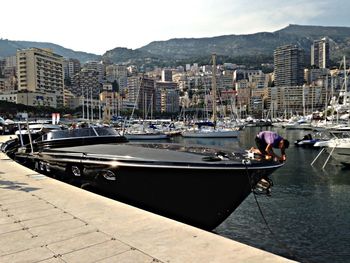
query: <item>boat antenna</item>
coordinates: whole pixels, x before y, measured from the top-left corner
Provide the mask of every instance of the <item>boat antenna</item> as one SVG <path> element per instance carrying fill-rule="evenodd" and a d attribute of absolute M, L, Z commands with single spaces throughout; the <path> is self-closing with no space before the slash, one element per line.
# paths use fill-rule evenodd
<path fill-rule="evenodd" d="M 213 113 L 212 120 L 214 124 L 215 127 L 216 125 L 217 117 L 216 100 L 217 96 L 216 91 L 216 55 L 215 52 L 212 56 L 212 61 L 213 65 L 212 72 L 212 89 L 213 99 L 212 103 L 213 109 Z"/>
<path fill-rule="evenodd" d="M 344 55 L 343 59 L 344 67 L 344 87 L 345 85 L 344 89 L 346 93 L 347 90 L 347 73 L 346 62 L 346 58 Z"/>
<path fill-rule="evenodd" d="M 19 138 L 20 138 L 21 146 L 24 146 L 22 134 L 21 128 L 21 124 L 19 122 L 18 124 Z"/>
<path fill-rule="evenodd" d="M 91 127 L 94 132 L 96 136 L 100 136 L 99 135 L 94 126 L 92 124 Z"/>
<path fill-rule="evenodd" d="M 28 119 L 26 119 L 27 127 L 28 135 L 30 143 L 31 148 L 31 152 L 33 155 L 34 149 L 33 151 L 33 146 L 31 134 L 29 126 Z"/>

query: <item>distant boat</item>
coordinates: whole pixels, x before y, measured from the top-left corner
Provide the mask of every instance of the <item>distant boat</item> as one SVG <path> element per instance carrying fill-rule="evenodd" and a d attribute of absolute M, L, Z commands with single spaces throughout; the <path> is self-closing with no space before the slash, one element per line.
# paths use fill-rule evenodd
<path fill-rule="evenodd" d="M 217 118 L 216 99 L 217 101 L 216 92 L 216 56 L 214 53 L 212 57 L 213 62 L 212 81 L 212 92 L 213 96 L 212 101 L 212 121 L 209 126 L 209 123 L 197 123 L 197 127 L 180 132 L 182 136 L 186 138 L 235 138 L 239 136 L 239 128 L 224 127 L 217 127 Z"/>
<path fill-rule="evenodd" d="M 295 120 L 291 119 L 288 123 L 285 123 L 282 127 L 286 129 L 290 129 L 305 130 L 311 130 L 313 129 L 311 125 L 311 120 L 306 118 L 307 117 L 302 117 L 300 118 Z"/>
<path fill-rule="evenodd" d="M 299 139 L 294 142 L 295 146 L 300 147 L 313 147 L 315 143 L 316 143 L 322 140 L 318 138 L 313 138 L 311 134 L 307 134 L 301 139 Z"/>
<path fill-rule="evenodd" d="M 129 140 L 151 140 L 168 139 L 170 136 L 162 131 L 153 126 L 149 127 L 145 127 L 146 123 L 142 123 L 140 124 L 136 124 L 131 126 L 127 128 L 126 129 L 123 135 Z"/>
<path fill-rule="evenodd" d="M 323 141 L 315 143 L 314 147 L 325 147 L 326 151 L 336 160 L 340 163 L 346 166 L 350 166 L 350 138 L 334 138 L 327 141 Z"/>
<path fill-rule="evenodd" d="M 141 133 L 143 132 L 138 133 L 134 132 L 136 133 L 127 133 L 123 135 L 129 140 L 151 140 L 168 139 L 169 137 L 169 135 L 162 133 L 154 133 L 156 132 L 150 133 L 145 133 L 147 132 Z"/>
<path fill-rule="evenodd" d="M 223 128 L 203 127 L 195 129 L 191 129 L 181 132 L 182 137 L 189 138 L 235 138 L 239 136 L 239 129 Z"/>

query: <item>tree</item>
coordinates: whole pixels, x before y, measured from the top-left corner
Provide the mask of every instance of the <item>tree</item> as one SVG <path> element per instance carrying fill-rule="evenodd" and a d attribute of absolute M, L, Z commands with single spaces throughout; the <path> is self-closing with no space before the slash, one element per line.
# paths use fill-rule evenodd
<path fill-rule="evenodd" d="M 70 77 L 66 77 L 65 79 L 64 77 L 64 84 L 67 86 L 72 86 L 72 82 Z"/>
<path fill-rule="evenodd" d="M 115 79 L 112 83 L 112 91 L 115 92 L 119 92 L 119 85 L 117 81 Z"/>

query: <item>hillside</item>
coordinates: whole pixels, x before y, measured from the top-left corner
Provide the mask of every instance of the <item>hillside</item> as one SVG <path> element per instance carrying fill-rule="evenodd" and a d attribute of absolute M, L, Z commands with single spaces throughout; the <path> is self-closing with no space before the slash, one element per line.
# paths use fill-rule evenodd
<path fill-rule="evenodd" d="M 332 49 L 331 58 L 337 60 L 342 56 L 350 53 L 350 28 L 346 27 L 332 27 L 310 26 L 288 25 L 290 26 L 272 33 L 265 32 L 246 35 L 229 35 L 210 38 L 173 39 L 166 41 L 155 41 L 139 49 L 144 51 L 164 57 L 180 59 L 188 59 L 189 57 L 210 56 L 210 54 L 215 53 L 219 55 L 233 58 L 243 56 L 248 56 L 252 57 L 262 55 L 272 57 L 274 49 L 279 46 L 287 44 L 296 44 L 305 50 L 306 54 L 309 54 L 311 45 L 314 40 L 329 36 Z"/>
<path fill-rule="evenodd" d="M 89 53 L 71 50 L 56 44 L 43 42 L 18 41 L 13 41 L 5 39 L 0 39 L 0 57 L 12 56 L 16 54 L 17 49 L 22 49 L 34 47 L 41 48 L 48 48 L 52 49 L 54 53 L 58 54 L 66 58 L 74 58 L 84 63 L 85 62 L 93 60 L 100 60 L 101 56 Z"/>
<path fill-rule="evenodd" d="M 101 60 L 114 63 L 123 64 L 134 64 L 144 68 L 156 66 L 170 66 L 196 62 L 200 64 L 203 63 L 210 63 L 210 55 L 215 52 L 218 56 L 218 63 L 225 62 L 241 63 L 250 66 L 258 66 L 262 63 L 273 63 L 273 52 L 276 47 L 287 44 L 294 44 L 298 45 L 305 50 L 306 58 L 306 62 L 309 62 L 310 49 L 313 41 L 324 37 L 330 38 L 331 59 L 336 65 L 343 55 L 350 57 L 350 27 L 303 26 L 301 25 L 290 25 L 285 28 L 274 32 L 262 32 L 253 34 L 241 35 L 227 35 L 208 38 L 177 38 L 164 41 L 154 41 L 143 47 L 134 50 L 120 47 L 107 51 L 102 57 L 91 53 L 79 52 L 51 43 L 20 41 L 13 41 L 0 39 L 0 57 L 4 57 L 15 54 L 16 50 L 20 48 L 36 47 L 43 48 L 50 48 L 56 53 L 68 58 L 76 58 L 83 62 L 91 60 Z"/>
<path fill-rule="evenodd" d="M 164 41 L 154 41 L 145 46 L 135 50 L 128 50 L 117 48 L 104 53 L 103 58 L 115 63 L 119 63 L 136 64 L 140 66 L 155 65 L 159 66 L 164 65 L 174 65 L 197 62 L 200 63 L 209 63 L 211 54 L 215 52 L 218 56 L 218 62 L 224 62 L 242 63 L 251 66 L 259 66 L 262 62 L 273 63 L 273 52 L 276 47 L 287 44 L 294 44 L 298 45 L 305 50 L 306 62 L 310 61 L 309 58 L 311 46 L 314 40 L 326 37 L 330 38 L 331 59 L 336 65 L 343 55 L 350 56 L 350 27 L 344 27 L 303 26 L 300 25 L 290 25 L 273 33 L 265 32 L 243 35 L 227 35 L 208 38 L 177 38 Z"/>

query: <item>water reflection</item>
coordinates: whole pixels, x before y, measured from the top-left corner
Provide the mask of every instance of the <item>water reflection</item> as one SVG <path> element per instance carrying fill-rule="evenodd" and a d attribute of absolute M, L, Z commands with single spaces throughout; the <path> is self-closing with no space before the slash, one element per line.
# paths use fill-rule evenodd
<path fill-rule="evenodd" d="M 293 146 L 294 141 L 303 137 L 308 131 L 277 129 L 271 128 L 290 141 L 290 147 L 287 151 L 287 162 L 285 166 L 275 172 L 272 176 L 274 183 L 272 197 L 258 196 L 258 201 L 268 222 L 276 237 L 269 232 L 259 212 L 253 195 L 249 196 L 231 216 L 214 231 L 220 235 L 290 258 L 303 262 L 350 262 L 350 206 L 349 202 L 350 196 L 350 169 L 346 169 L 332 160 L 327 165 L 325 169 L 321 169 L 327 157 L 326 153 L 321 156 L 314 166 L 310 165 L 319 152 L 317 149 L 306 149 Z M 216 146 L 236 150 L 241 148 L 248 149 L 254 145 L 254 138 L 261 128 L 246 128 L 237 139 L 186 139 L 179 137 L 173 141 L 188 144 L 200 144 L 210 146 Z"/>

